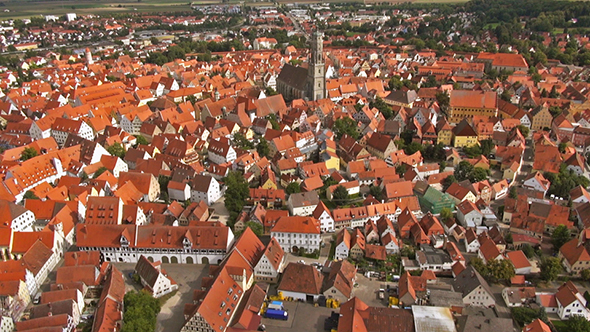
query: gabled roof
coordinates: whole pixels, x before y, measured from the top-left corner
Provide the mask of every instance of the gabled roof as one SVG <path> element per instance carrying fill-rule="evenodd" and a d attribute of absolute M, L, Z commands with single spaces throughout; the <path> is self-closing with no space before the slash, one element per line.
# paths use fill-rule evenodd
<path fill-rule="evenodd" d="M 315 218 L 311 217 L 293 216 L 283 217 L 279 218 L 279 219 L 271 230 L 271 232 L 280 232 L 297 233 L 320 234 L 320 222 Z"/>
<path fill-rule="evenodd" d="M 317 295 L 321 294 L 321 289 L 323 281 L 323 275 L 314 266 L 297 263 L 289 263 L 283 272 L 281 281 L 277 289 L 280 291 L 289 291 L 293 292 Z"/>
<path fill-rule="evenodd" d="M 493 293 L 489 285 L 477 271 L 473 267 L 469 265 L 453 279 L 452 285 L 455 291 L 460 292 L 464 298 L 469 294 L 475 289 L 480 286 L 493 298 Z"/>

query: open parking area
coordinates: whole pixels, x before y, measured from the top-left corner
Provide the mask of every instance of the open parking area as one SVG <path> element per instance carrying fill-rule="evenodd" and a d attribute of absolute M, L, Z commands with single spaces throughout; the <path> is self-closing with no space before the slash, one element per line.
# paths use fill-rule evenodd
<path fill-rule="evenodd" d="M 378 307 L 388 306 L 388 295 L 382 300 L 378 298 L 379 289 L 382 288 L 386 289 L 388 284 L 390 288 L 395 288 L 398 286 L 398 282 L 390 282 L 380 281 L 374 278 L 368 278 L 363 275 L 359 273 L 357 276 L 356 281 L 359 287 L 355 287 L 353 291 L 353 296 L 356 296 L 368 305 Z"/>
<path fill-rule="evenodd" d="M 163 269 L 167 271 L 168 275 L 174 279 L 180 287 L 176 294 L 166 301 L 162 307 L 157 319 L 157 332 L 180 331 L 184 322 L 184 304 L 192 302 L 193 291 L 200 288 L 202 278 L 208 274 L 208 265 L 197 264 L 193 265 L 185 264 L 162 264 Z M 135 283 L 128 274 L 134 271 L 135 264 L 131 263 L 114 263 L 115 266 L 124 273 L 127 291 L 140 288 Z"/>
<path fill-rule="evenodd" d="M 339 312 L 339 309 L 334 309 L 323 307 L 316 307 L 312 304 L 301 302 L 290 302 L 286 301 L 282 303 L 289 314 L 289 318 L 287 321 L 263 318 L 262 323 L 266 326 L 266 331 L 271 332 L 293 331 L 294 332 L 320 332 L 324 331 L 324 323 L 326 318 L 330 317 L 332 311 Z"/>

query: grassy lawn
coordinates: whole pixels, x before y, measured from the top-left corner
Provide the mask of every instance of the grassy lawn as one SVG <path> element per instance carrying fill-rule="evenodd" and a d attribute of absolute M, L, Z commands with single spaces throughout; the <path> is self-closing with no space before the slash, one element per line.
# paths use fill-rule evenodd
<path fill-rule="evenodd" d="M 569 330 L 565 321 L 557 320 L 552 320 L 551 322 L 555 327 L 558 332 L 566 332 Z M 573 332 L 572 330 L 571 332 Z"/>
<path fill-rule="evenodd" d="M 328 257 L 329 260 L 333 260 L 334 258 L 336 246 L 336 241 L 332 241 L 330 251 Z"/>
<path fill-rule="evenodd" d="M 338 206 L 330 200 L 326 199 L 322 199 L 322 201 L 326 206 L 328 209 L 333 210 L 331 209 L 336 209 Z"/>

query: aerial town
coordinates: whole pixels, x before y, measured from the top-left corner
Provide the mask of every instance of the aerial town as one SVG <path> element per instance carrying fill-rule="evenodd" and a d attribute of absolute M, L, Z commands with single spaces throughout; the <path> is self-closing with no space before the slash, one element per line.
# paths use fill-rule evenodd
<path fill-rule="evenodd" d="M 471 0 L 466 2 L 350 3 L 223 2 L 208 4 L 189 3 L 177 11 L 76 12 L 75 5 L 53 13 L 24 17 L 7 2 L 0 4 L 0 275 L 0 332 L 246 332 L 250 331 L 409 332 L 590 332 L 590 2 L 543 0 Z"/>

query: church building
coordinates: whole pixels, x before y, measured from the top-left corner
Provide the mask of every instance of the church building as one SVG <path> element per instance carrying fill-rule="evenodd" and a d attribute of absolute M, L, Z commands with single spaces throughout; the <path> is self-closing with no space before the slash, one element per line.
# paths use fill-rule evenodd
<path fill-rule="evenodd" d="M 315 100 L 324 99 L 326 95 L 325 82 L 325 66 L 323 54 L 323 33 L 317 31 L 313 33 L 311 40 L 311 54 L 307 69 L 302 67 L 295 66 L 288 64 L 284 65 L 277 79 L 277 92 L 283 95 L 284 100 L 291 100 L 303 98 L 310 100 Z"/>

